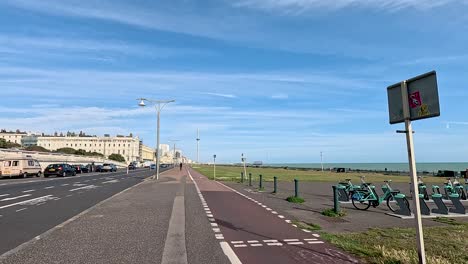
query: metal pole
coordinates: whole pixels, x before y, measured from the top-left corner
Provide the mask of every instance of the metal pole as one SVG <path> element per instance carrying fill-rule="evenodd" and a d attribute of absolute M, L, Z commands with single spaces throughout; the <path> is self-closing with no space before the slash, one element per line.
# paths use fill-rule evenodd
<path fill-rule="evenodd" d="M 298 185 L 298 180 L 296 179 L 294 179 L 295 187 L 295 196 L 296 198 L 300 196 L 299 195 L 298 192 L 299 194 Z"/>
<path fill-rule="evenodd" d="M 214 158 L 214 181 L 216 181 L 216 158 Z"/>
<path fill-rule="evenodd" d="M 413 131 L 411 122 L 410 117 L 410 110 L 409 108 L 407 84 L 405 80 L 401 85 L 402 96 L 404 117 L 405 117 L 405 123 L 408 155 L 410 175 L 411 177 L 413 197 L 413 212 L 415 217 L 416 231 L 418 251 L 419 263 L 422 264 L 426 264 L 425 250 L 423 232 L 421 214 L 419 199 L 419 195 L 417 174 L 415 158 L 413 138 Z"/>
<path fill-rule="evenodd" d="M 244 174 L 245 173 L 241 172 L 241 181 L 239 182 L 243 183 L 244 181 Z"/>
<path fill-rule="evenodd" d="M 335 184 L 333 187 L 332 185 L 333 190 L 334 200 L 334 212 L 338 214 L 340 211 L 340 207 L 339 198 L 338 194 L 337 187 Z"/>
<path fill-rule="evenodd" d="M 157 137 L 156 154 L 157 158 L 156 163 L 156 179 L 159 180 L 160 164 L 160 153 L 159 149 L 160 139 L 160 104 L 158 104 L 157 107 Z"/>
<path fill-rule="evenodd" d="M 259 188 L 260 190 L 263 189 L 263 183 L 262 180 L 263 182 L 263 177 L 261 173 L 259 176 Z"/>
<path fill-rule="evenodd" d="M 323 152 L 320 152 L 321 158 L 321 167 L 322 171 L 324 171 L 323 160 Z"/>
<path fill-rule="evenodd" d="M 242 152 L 242 158 L 244 171 L 244 175 L 247 175 L 246 170 L 246 163 L 245 165 L 246 158 L 244 158 L 244 154 Z"/>
<path fill-rule="evenodd" d="M 274 176 L 274 189 L 273 193 L 275 193 L 276 195 L 277 191 L 277 178 L 278 177 Z"/>
<path fill-rule="evenodd" d="M 197 129 L 197 164 L 199 164 L 199 144 L 200 138 L 199 133 L 199 129 Z"/>
<path fill-rule="evenodd" d="M 249 186 L 252 186 L 252 175 L 253 174 L 249 173 Z"/>

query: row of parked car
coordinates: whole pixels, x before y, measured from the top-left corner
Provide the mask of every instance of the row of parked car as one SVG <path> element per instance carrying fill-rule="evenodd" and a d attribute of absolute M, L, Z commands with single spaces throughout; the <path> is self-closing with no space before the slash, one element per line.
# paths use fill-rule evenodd
<path fill-rule="evenodd" d="M 93 172 L 116 172 L 117 168 L 115 164 L 109 163 L 98 165 L 89 164 L 87 165 L 78 164 L 74 165 L 63 163 L 50 164 L 43 170 L 38 161 L 29 156 L 24 157 L 1 159 L 0 162 L 0 178 L 5 177 L 24 177 L 35 176 L 40 177 L 43 175 L 44 177 L 55 176 L 65 177 L 66 176 L 73 176 L 77 174 Z"/>

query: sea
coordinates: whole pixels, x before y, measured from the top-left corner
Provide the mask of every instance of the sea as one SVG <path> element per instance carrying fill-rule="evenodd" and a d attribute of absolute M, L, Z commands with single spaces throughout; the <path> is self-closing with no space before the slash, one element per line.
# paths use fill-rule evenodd
<path fill-rule="evenodd" d="M 355 170 L 386 171 L 384 170 L 392 171 L 396 171 L 405 172 L 409 171 L 409 163 L 324 163 L 323 165 L 325 169 L 336 168 L 343 168 Z M 431 163 L 417 163 L 416 167 L 418 172 L 436 172 L 440 170 L 463 171 L 468 170 L 468 162 L 461 162 L 441 163 L 433 162 Z M 264 164 L 264 166 L 279 167 L 309 168 L 321 168 L 321 163 L 284 163 L 282 164 L 276 163 L 274 164 Z"/>

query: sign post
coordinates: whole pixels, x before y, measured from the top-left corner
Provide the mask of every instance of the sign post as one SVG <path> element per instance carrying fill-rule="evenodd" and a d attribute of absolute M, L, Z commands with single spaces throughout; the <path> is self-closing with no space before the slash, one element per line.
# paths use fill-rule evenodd
<path fill-rule="evenodd" d="M 415 156 L 413 138 L 413 132 L 411 121 L 416 120 L 439 116 L 440 112 L 436 75 L 435 71 L 430 72 L 402 82 L 391 86 L 387 88 L 389 108 L 390 124 L 405 122 L 405 132 L 406 136 L 408 157 L 411 180 L 411 185 L 413 196 L 413 212 L 415 219 L 419 264 L 426 264 L 425 248 L 419 199 L 419 192 Z"/>

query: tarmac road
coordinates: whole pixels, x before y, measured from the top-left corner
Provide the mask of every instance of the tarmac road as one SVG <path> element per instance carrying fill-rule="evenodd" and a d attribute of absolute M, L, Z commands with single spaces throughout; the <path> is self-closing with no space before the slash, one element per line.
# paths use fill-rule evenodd
<path fill-rule="evenodd" d="M 0 181 L 0 255 L 39 235 L 98 203 L 142 181 L 147 177 L 154 174 L 154 170 L 142 169 L 131 171 L 127 176 L 126 171 L 110 173 L 92 173 L 62 178 L 35 178 L 4 180 Z"/>

